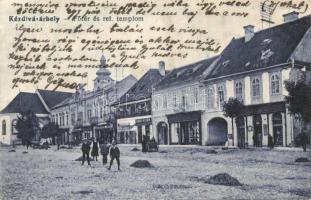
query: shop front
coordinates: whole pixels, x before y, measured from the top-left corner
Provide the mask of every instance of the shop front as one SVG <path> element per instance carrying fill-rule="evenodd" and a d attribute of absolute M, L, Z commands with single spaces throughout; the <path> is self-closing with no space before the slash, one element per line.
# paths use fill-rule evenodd
<path fill-rule="evenodd" d="M 101 143 L 111 143 L 113 139 L 113 125 L 111 123 L 107 123 L 105 124 L 100 124 L 94 127 L 95 135 L 96 140 L 100 142 Z"/>
<path fill-rule="evenodd" d="M 196 111 L 192 112 L 180 113 L 171 115 L 167 115 L 169 126 L 169 142 L 170 144 L 191 145 L 201 145 L 202 143 L 201 122 L 201 111 Z"/>
<path fill-rule="evenodd" d="M 146 135 L 150 140 L 151 129 L 152 121 L 151 123 L 151 118 L 139 118 L 141 119 L 136 119 L 135 121 L 135 125 L 137 128 L 137 141 L 139 144 L 142 143 L 143 137 L 143 135 Z"/>

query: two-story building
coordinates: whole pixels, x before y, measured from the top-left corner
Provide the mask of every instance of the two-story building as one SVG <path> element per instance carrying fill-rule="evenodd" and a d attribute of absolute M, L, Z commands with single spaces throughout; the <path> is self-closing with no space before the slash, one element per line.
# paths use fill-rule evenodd
<path fill-rule="evenodd" d="M 153 134 L 159 144 L 204 144 L 205 136 L 202 131 L 202 115 L 205 109 L 205 98 L 204 87 L 201 87 L 199 81 L 208 73 L 213 69 L 214 65 L 218 58 L 217 56 L 178 68 L 174 69 L 169 73 L 156 85 L 152 95 L 152 110 Z"/>
<path fill-rule="evenodd" d="M 155 85 L 164 77 L 167 72 L 165 70 L 165 64 L 162 60 L 159 63 L 159 69 L 150 69 L 121 97 L 118 105 L 117 120 L 118 130 L 117 135 L 117 139 L 119 143 L 141 143 L 142 141 L 143 135 L 151 136 L 152 134 L 151 105 L 151 96 L 154 85 Z"/>
<path fill-rule="evenodd" d="M 103 55 L 100 62 L 101 66 L 100 68 L 96 73 L 97 76 L 94 80 L 94 88 L 90 91 L 86 91 L 82 86 L 77 90 L 75 94 L 53 107 L 51 113 L 51 117 L 55 123 L 57 123 L 63 131 L 62 132 L 63 144 L 72 141 L 79 141 L 83 138 L 95 138 L 98 140 L 111 142 L 114 136 L 114 132 L 116 131 L 116 125 L 115 109 L 113 105 L 132 85 L 136 83 L 136 78 L 130 75 L 119 81 L 113 80 L 110 76 L 111 74 L 106 67 L 106 60 Z"/>
<path fill-rule="evenodd" d="M 269 133 L 273 138 L 274 144 L 278 146 L 287 146 L 292 145 L 295 135 L 300 133 L 299 127 L 286 108 L 284 97 L 288 94 L 283 81 L 290 80 L 296 80 L 306 73 L 310 73 L 311 57 L 311 15 L 298 19 L 298 13 L 293 12 L 288 14 L 284 15 L 284 23 L 271 28 L 266 29 L 255 32 L 253 25 L 244 26 L 245 36 L 237 39 L 233 38 L 226 48 L 222 52 L 218 61 L 212 72 L 208 74 L 202 82 L 207 92 L 207 102 L 208 106 L 204 118 L 207 137 L 207 144 L 213 144 L 226 141 L 228 138 L 231 145 L 245 146 L 245 144 L 252 145 L 257 141 L 257 146 L 267 146 Z M 236 98 L 241 100 L 245 106 L 244 110 L 241 110 L 241 115 L 234 124 L 234 130 L 232 135 L 229 127 L 231 123 L 223 116 L 222 103 L 230 98 Z M 224 133 L 228 130 L 228 136 Z"/>

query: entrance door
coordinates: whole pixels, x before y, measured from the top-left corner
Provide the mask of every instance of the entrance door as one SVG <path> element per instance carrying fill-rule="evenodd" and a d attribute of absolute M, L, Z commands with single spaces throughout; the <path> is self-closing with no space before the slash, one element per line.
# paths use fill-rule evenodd
<path fill-rule="evenodd" d="M 254 129 L 254 133 L 253 138 L 254 146 L 259 147 L 263 146 L 262 145 L 262 120 L 260 115 L 255 115 L 253 118 Z"/>
<path fill-rule="evenodd" d="M 162 145 L 166 145 L 167 144 L 168 132 L 167 124 L 164 122 L 160 122 L 160 124 L 159 122 L 157 126 L 158 136 L 158 143 Z"/>
<path fill-rule="evenodd" d="M 238 137 L 237 140 L 238 138 L 238 147 L 241 148 L 245 148 L 245 124 L 244 117 L 238 117 L 237 120 Z"/>
<path fill-rule="evenodd" d="M 228 138 L 228 132 L 227 123 L 225 119 L 216 117 L 210 120 L 207 125 L 208 127 L 208 144 L 211 145 L 225 145 L 226 142 Z"/>
<path fill-rule="evenodd" d="M 275 113 L 275 115 L 274 113 L 272 117 L 273 127 L 273 131 L 274 145 L 277 146 L 283 146 L 283 140 L 282 123 L 282 117 L 281 113 Z"/>

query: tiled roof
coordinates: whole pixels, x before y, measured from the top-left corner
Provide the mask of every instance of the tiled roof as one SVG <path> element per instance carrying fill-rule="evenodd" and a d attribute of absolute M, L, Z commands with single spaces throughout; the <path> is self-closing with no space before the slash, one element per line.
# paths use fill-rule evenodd
<path fill-rule="evenodd" d="M 202 74 L 210 67 L 212 67 L 211 65 L 218 57 L 219 56 L 215 56 L 210 58 L 202 60 L 198 62 L 194 63 L 181 67 L 173 69 L 170 73 L 165 76 L 156 86 L 155 88 L 157 89 L 161 89 L 173 86 L 180 85 L 184 83 L 193 81 L 198 80 L 200 79 Z"/>
<path fill-rule="evenodd" d="M 158 69 L 150 69 L 123 95 L 120 99 L 120 103 L 122 103 L 140 100 L 146 98 L 150 98 L 152 93 L 152 89 L 154 85 L 158 83 L 163 77 L 160 73 Z"/>
<path fill-rule="evenodd" d="M 70 97 L 74 94 L 72 93 L 56 91 L 42 90 L 38 90 L 38 91 L 46 104 L 50 109 L 56 105 L 63 101 L 69 97 Z"/>
<path fill-rule="evenodd" d="M 246 42 L 244 37 L 237 39 L 233 39 L 223 51 L 217 64 L 213 71 L 205 77 L 205 80 L 221 76 L 234 74 L 261 68 L 266 68 L 271 66 L 288 62 L 292 54 L 310 27 L 311 25 L 311 15 L 270 28 L 255 32 L 255 34 L 250 41 Z"/>
<path fill-rule="evenodd" d="M 44 106 L 37 95 L 38 94 L 32 93 L 20 92 L 4 109 L 0 112 L 1 114 L 8 113 L 19 113 L 29 111 L 31 111 L 37 114 L 48 114 L 48 113 Z"/>

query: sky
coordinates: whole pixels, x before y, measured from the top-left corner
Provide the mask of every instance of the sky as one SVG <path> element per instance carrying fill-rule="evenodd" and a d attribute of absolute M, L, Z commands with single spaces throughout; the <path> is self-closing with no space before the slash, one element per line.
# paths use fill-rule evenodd
<path fill-rule="evenodd" d="M 268 25 L 262 26 L 260 14 L 260 4 L 264 0 L 253 0 L 247 10 L 249 14 L 246 18 L 230 17 L 217 17 L 201 15 L 196 16 L 191 23 L 187 24 L 186 19 L 182 17 L 153 17 L 149 16 L 145 17 L 143 22 L 138 22 L 141 27 L 149 27 L 153 25 L 164 26 L 169 24 L 173 24 L 177 27 L 203 28 L 208 30 L 208 36 L 217 40 L 221 45 L 221 51 L 233 38 L 244 37 L 244 31 L 243 26 L 250 25 L 255 25 L 255 32 L 268 27 Z M 11 5 L 15 1 L 9 0 L 0 0 L 0 36 L 1 40 L 0 47 L 0 110 L 4 108 L 20 91 L 27 92 L 34 92 L 37 88 L 42 89 L 45 84 L 31 85 L 21 85 L 20 87 L 12 89 L 12 84 L 13 72 L 8 68 L 9 62 L 8 55 L 12 48 L 13 41 L 16 34 L 15 26 L 20 23 L 14 22 L 9 22 L 9 16 L 15 15 L 15 11 Z M 157 58 L 149 57 L 144 60 L 141 60 L 139 69 L 117 69 L 110 69 L 113 78 L 119 80 L 132 73 L 138 79 L 151 68 L 157 68 L 160 60 L 164 61 L 168 70 L 186 65 L 216 55 L 211 52 L 188 51 L 188 57 L 184 59 L 176 58 Z M 296 10 L 292 8 L 278 6 L 272 16 L 272 20 L 276 23 L 273 26 L 283 23 L 283 19 L 282 15 Z M 84 79 L 84 82 L 87 83 L 87 89 L 91 90 L 93 86 L 92 80 L 96 77 L 96 69 L 88 69 L 88 78 Z M 44 23 L 39 25 L 45 27 L 53 26 L 60 27 L 65 27 L 70 25 L 74 22 L 61 21 L 57 24 Z M 298 3 L 304 2 L 310 7 L 305 13 L 298 15 L 301 17 L 311 13 L 311 0 L 303 1 L 295 0 L 291 2 Z M 109 35 L 109 37 L 128 38 L 133 38 L 138 37 L 132 34 L 126 34 L 117 34 Z M 91 52 L 91 57 L 101 59 L 102 52 Z M 146 31 L 142 34 L 146 38 L 151 37 L 153 33 Z M 105 56 L 108 60 L 113 61 L 110 53 L 105 52 Z M 194 2 L 203 2 L 198 0 L 196 1 L 188 1 L 190 6 L 194 6 Z M 104 27 L 112 24 L 107 23 L 97 24 Z M 57 0 L 52 2 L 69 2 L 68 0 L 62 1 Z M 90 36 L 81 34 L 81 37 L 87 38 Z M 79 55 L 82 53 L 78 51 L 73 55 Z M 176 36 L 179 37 L 184 37 L 183 33 Z M 84 0 L 72 2 L 89 2 Z M 196 39 L 201 35 L 197 35 L 193 37 Z M 19 3 L 28 1 L 21 0 Z M 219 3 L 221 0 L 213 1 Z M 29 1 L 30 2 L 41 2 L 39 1 Z M 155 1 L 159 3 L 164 1 Z M 36 26 L 33 22 L 31 25 Z M 281 2 L 289 2 L 284 0 Z M 123 3 L 129 0 L 124 0 Z M 110 0 L 111 3 L 115 1 Z M 101 37 L 108 37 L 106 35 Z M 69 90 L 59 89 L 65 91 Z M 181 9 L 176 7 L 175 9 Z"/>

